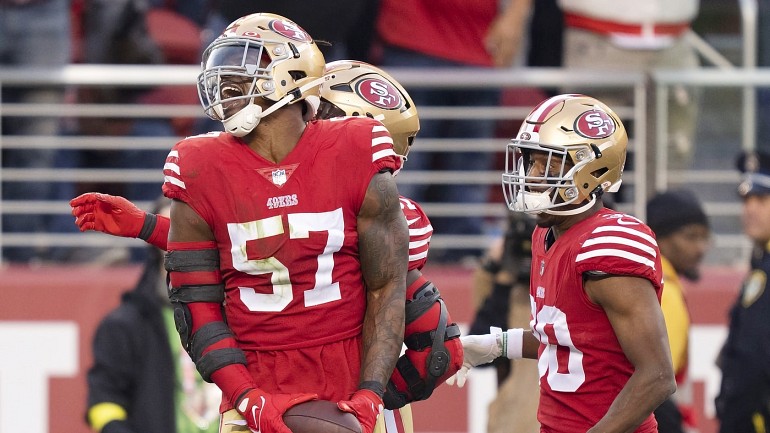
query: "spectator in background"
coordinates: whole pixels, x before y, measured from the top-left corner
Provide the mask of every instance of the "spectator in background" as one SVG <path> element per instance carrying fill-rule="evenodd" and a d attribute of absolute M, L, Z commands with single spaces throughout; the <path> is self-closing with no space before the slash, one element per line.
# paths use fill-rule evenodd
<path fill-rule="evenodd" d="M 699 10 L 699 0 L 668 1 L 664 0 L 559 0 L 565 22 L 563 64 L 564 68 L 609 71 L 649 71 L 656 68 L 681 69 L 699 68 L 699 60 L 695 50 L 684 37 Z M 682 85 L 673 87 L 669 95 L 667 143 L 668 149 L 668 167 L 681 168 L 689 167 L 694 151 L 694 139 L 698 102 L 695 90 Z M 635 98 L 631 89 L 609 90 L 591 88 L 565 89 L 571 92 L 587 93 L 604 101 L 611 106 L 631 106 Z M 654 137 L 654 103 L 649 103 L 647 114 L 649 143 Z M 656 168 L 655 152 L 648 152 L 647 179 L 655 179 Z M 648 193 L 652 195 L 654 182 L 649 182 Z"/>
<path fill-rule="evenodd" d="M 167 2 L 159 0 L 84 0 L 81 14 L 82 62 L 93 64 L 134 65 L 198 64 L 200 60 L 200 42 L 201 28 L 198 22 L 205 14 L 187 16 L 183 13 L 194 4 L 204 9 L 204 0 L 188 0 L 184 2 Z M 168 145 L 164 148 L 130 148 L 119 150 L 59 150 L 57 166 L 65 168 L 95 168 L 132 169 L 161 168 L 176 137 L 192 135 L 194 119 L 159 117 L 80 117 L 73 133 L 81 135 L 110 137 L 123 136 L 154 138 L 168 137 Z M 141 87 L 133 86 L 84 86 L 77 89 L 80 103 L 129 105 L 196 104 L 198 100 L 195 85 L 175 86 L 162 85 Z M 149 178 L 150 181 L 65 184 L 58 185 L 57 195 L 58 199 L 68 199 L 85 190 L 101 190 L 125 196 L 133 200 L 153 200 L 161 190 L 162 178 Z M 82 248 L 56 248 L 51 258 L 56 261 L 113 263 L 131 259 L 142 262 L 144 250 L 133 249 L 130 257 L 126 249 L 117 247 L 107 251 Z M 71 220 L 65 216 L 56 216 L 52 224 L 53 230 L 61 232 L 72 231 Z"/>
<path fill-rule="evenodd" d="M 0 0 L 0 65 L 7 67 L 27 67 L 51 70 L 67 65 L 71 58 L 70 0 Z M 3 135 L 16 136 L 57 136 L 60 132 L 59 118 L 46 116 L 18 117 L 4 116 L 2 120 Z M 54 167 L 55 149 L 30 148 L 2 148 L 2 169 L 41 169 Z M 4 86 L 2 90 L 2 103 L 62 103 L 65 95 L 63 87 L 37 86 L 18 88 Z M 2 200 L 46 200 L 50 198 L 53 190 L 51 182 L 18 182 L 4 181 L 2 187 Z M 47 223 L 43 214 L 27 214 L 21 215 L 5 214 L 2 223 L 3 232 L 36 233 L 47 231 Z M 42 253 L 32 247 L 4 247 L 1 259 L 17 262 L 28 262 Z"/>
<path fill-rule="evenodd" d="M 133 433 L 156 432 L 183 433 L 217 433 L 219 424 L 219 404 L 221 394 L 216 386 L 204 383 L 179 341 L 174 324 L 173 313 L 166 291 L 166 273 L 163 269 L 161 250 L 150 246 L 141 278 L 133 290 L 124 294 L 119 305 L 100 321 L 92 342 L 94 363 L 87 373 L 88 389 L 88 407 L 86 419 L 90 427 L 97 433 Z M 164 200 L 160 209 L 154 209 L 167 217 L 170 201 Z"/>
<path fill-rule="evenodd" d="M 382 45 L 381 64 L 386 67 L 446 68 L 465 67 L 509 67 L 518 52 L 529 14 L 531 0 L 509 0 L 504 7 L 499 7 L 499 0 L 482 0 L 471 2 L 459 0 L 382 0 L 377 22 L 377 33 Z M 499 105 L 500 93 L 499 89 L 458 88 L 437 90 L 423 89 L 408 89 L 418 107 L 443 106 L 489 107 Z M 399 187 L 403 194 L 420 202 L 485 203 L 488 198 L 489 186 L 460 179 L 456 183 L 429 190 L 427 185 L 401 183 Z M 493 153 L 469 150 L 461 152 L 442 152 L 438 158 L 427 152 L 415 152 L 409 156 L 410 167 L 414 170 L 484 171 L 492 169 L 494 160 Z M 494 119 L 452 120 L 434 120 L 422 118 L 420 138 L 493 138 L 496 124 Z M 433 218 L 436 234 L 482 234 L 483 218 L 470 212 L 467 217 Z M 480 255 L 477 249 L 448 250 L 444 256 L 435 255 L 435 260 L 454 260 L 470 255 Z"/>
<path fill-rule="evenodd" d="M 531 258 L 531 236 L 535 226 L 534 219 L 528 215 L 509 213 L 505 234 L 488 251 L 474 275 L 474 296 L 478 310 L 468 334 L 486 334 L 493 327 L 507 329 L 512 327 L 523 328 L 529 326 L 530 314 L 529 285 Z M 502 357 L 491 362 L 497 371 L 498 393 L 489 406 L 487 433 L 539 433 L 541 427 L 536 418 L 538 401 L 538 376 L 536 363 L 523 360 L 512 360 Z"/>
<path fill-rule="evenodd" d="M 743 230 L 753 243 L 750 272 L 744 280 L 737 300 L 730 313 L 729 333 L 717 361 L 722 373 L 721 389 L 716 401 L 717 416 L 720 422 L 720 433 L 764 433 L 770 428 L 770 320 L 770 287 L 767 282 L 770 271 L 770 153 L 743 153 L 738 160 L 738 166 L 744 178 L 737 191 L 743 200 Z"/>
<path fill-rule="evenodd" d="M 327 61 L 355 58 L 364 61 L 369 61 L 369 49 L 374 31 L 374 24 L 380 0 L 284 0 L 279 2 L 264 0 L 211 0 L 214 20 L 214 28 L 208 27 L 212 30 L 211 40 L 218 35 L 227 24 L 241 17 L 252 13 L 266 11 L 291 18 L 318 41 L 328 42 L 331 46 L 318 44 Z"/>
<path fill-rule="evenodd" d="M 687 380 L 690 319 L 685 293 L 680 277 L 695 281 L 699 278 L 699 267 L 709 246 L 710 232 L 708 219 L 700 203 L 694 193 L 688 190 L 674 190 L 657 194 L 649 200 L 646 207 L 647 223 L 656 235 L 657 242 L 660 249 L 665 287 L 661 301 L 678 389 L 676 393 L 654 411 L 660 433 L 682 433 L 686 430 L 684 421 L 692 422 L 690 407 L 692 400 Z"/>

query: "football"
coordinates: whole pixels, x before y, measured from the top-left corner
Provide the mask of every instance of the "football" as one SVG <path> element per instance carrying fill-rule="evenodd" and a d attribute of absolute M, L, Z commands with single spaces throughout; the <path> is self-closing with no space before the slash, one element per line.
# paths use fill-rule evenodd
<path fill-rule="evenodd" d="M 324 400 L 313 400 L 293 406 L 284 413 L 283 420 L 293 433 L 361 433 L 360 423 L 354 415 L 349 413 L 343 412 L 338 408 L 336 402 Z"/>

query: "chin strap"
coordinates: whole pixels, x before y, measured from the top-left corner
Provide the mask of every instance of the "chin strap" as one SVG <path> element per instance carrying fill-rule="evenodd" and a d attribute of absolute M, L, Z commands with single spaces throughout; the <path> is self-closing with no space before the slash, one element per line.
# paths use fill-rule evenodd
<path fill-rule="evenodd" d="M 248 105 L 234 115 L 227 119 L 222 121 L 226 131 L 238 137 L 242 137 L 253 131 L 260 122 L 260 120 L 270 114 L 302 97 L 303 93 L 322 84 L 325 79 L 324 77 L 319 77 L 292 91 L 266 109 L 264 110 L 259 106 L 250 101 Z"/>
<path fill-rule="evenodd" d="M 584 212 L 595 204 L 597 199 L 596 195 L 594 194 L 589 201 L 585 204 L 579 207 L 574 209 L 558 211 L 559 210 L 550 209 L 542 211 L 542 213 L 559 216 L 566 216 L 575 215 Z"/>

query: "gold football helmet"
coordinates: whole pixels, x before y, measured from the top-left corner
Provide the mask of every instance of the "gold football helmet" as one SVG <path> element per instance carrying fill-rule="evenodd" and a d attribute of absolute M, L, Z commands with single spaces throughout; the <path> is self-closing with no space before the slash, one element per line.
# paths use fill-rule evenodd
<path fill-rule="evenodd" d="M 577 94 L 566 94 L 553 97 L 539 104 L 525 119 L 516 137 L 507 145 L 505 171 L 501 177 L 507 206 L 513 211 L 562 215 L 576 214 L 588 209 L 603 192 L 616 192 L 621 184 L 628 139 L 624 126 L 617 115 L 605 104 L 594 98 Z"/>
<path fill-rule="evenodd" d="M 395 152 L 405 159 L 420 127 L 416 108 L 410 96 L 397 81 L 384 71 L 372 65 L 362 62 L 345 60 L 328 63 L 325 70 L 325 81 L 320 90 L 321 102 L 317 117 L 324 118 L 343 116 L 366 116 L 380 121 L 388 130 L 392 137 Z"/>
<path fill-rule="evenodd" d="M 240 18 L 229 25 L 220 36 L 207 47 L 202 56 L 202 71 L 198 78 L 199 97 L 206 113 L 212 119 L 222 121 L 226 131 L 242 137 L 252 131 L 263 117 L 288 104 L 302 100 L 311 95 L 318 95 L 319 87 L 323 80 L 324 58 L 311 36 L 295 23 L 278 15 L 266 13 L 257 13 Z M 255 103 L 254 97 L 261 97 L 275 103 L 264 110 Z"/>

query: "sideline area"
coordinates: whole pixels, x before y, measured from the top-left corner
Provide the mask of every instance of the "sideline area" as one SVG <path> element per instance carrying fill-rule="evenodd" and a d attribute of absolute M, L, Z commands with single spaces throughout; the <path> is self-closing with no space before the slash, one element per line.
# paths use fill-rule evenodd
<path fill-rule="evenodd" d="M 43 416 L 50 433 L 90 433 L 83 420 L 86 397 L 85 372 L 91 364 L 91 339 L 96 326 L 103 315 L 117 304 L 122 293 L 132 288 L 141 270 L 137 264 L 123 267 L 59 266 L 32 268 L 17 266 L 0 267 L 0 333 L 11 332 L 13 341 L 23 341 L 25 347 L 2 349 L 3 353 L 12 353 L 8 362 L 0 361 L 0 376 L 20 378 L 3 384 L 8 397 L 15 395 L 12 387 L 33 383 L 45 384 L 37 387 L 33 402 L 9 398 L 0 400 L 0 413 L 13 413 L 15 419 L 23 420 Z M 709 408 L 716 383 L 711 355 L 721 342 L 712 337 L 698 338 L 705 331 L 718 331 L 716 335 L 723 335 L 729 309 L 736 295 L 744 269 L 712 267 L 705 270 L 698 285 L 688 285 L 688 297 L 694 325 L 694 335 L 691 353 L 692 367 L 704 371 L 691 371 L 696 382 L 696 402 L 702 433 L 715 432 Z M 484 430 L 473 423 L 485 419 L 485 414 L 473 413 L 481 410 L 468 399 L 468 387 L 461 390 L 440 387 L 429 401 L 417 403 L 414 407 L 415 433 L 462 433 Z M 438 287 L 450 310 L 453 320 L 465 328 L 473 320 L 474 310 L 472 294 L 473 268 L 446 265 L 428 266 L 422 271 Z M 56 341 L 24 341 L 23 335 L 40 336 L 34 332 L 40 324 L 60 324 L 78 330 L 70 348 L 56 343 L 58 354 L 51 349 Z M 73 359 L 77 367 L 75 374 L 64 374 L 46 369 L 37 359 Z M 5 423 L 0 423 L 0 433 L 11 433 L 3 431 Z M 28 389 L 23 395 L 31 395 Z"/>

